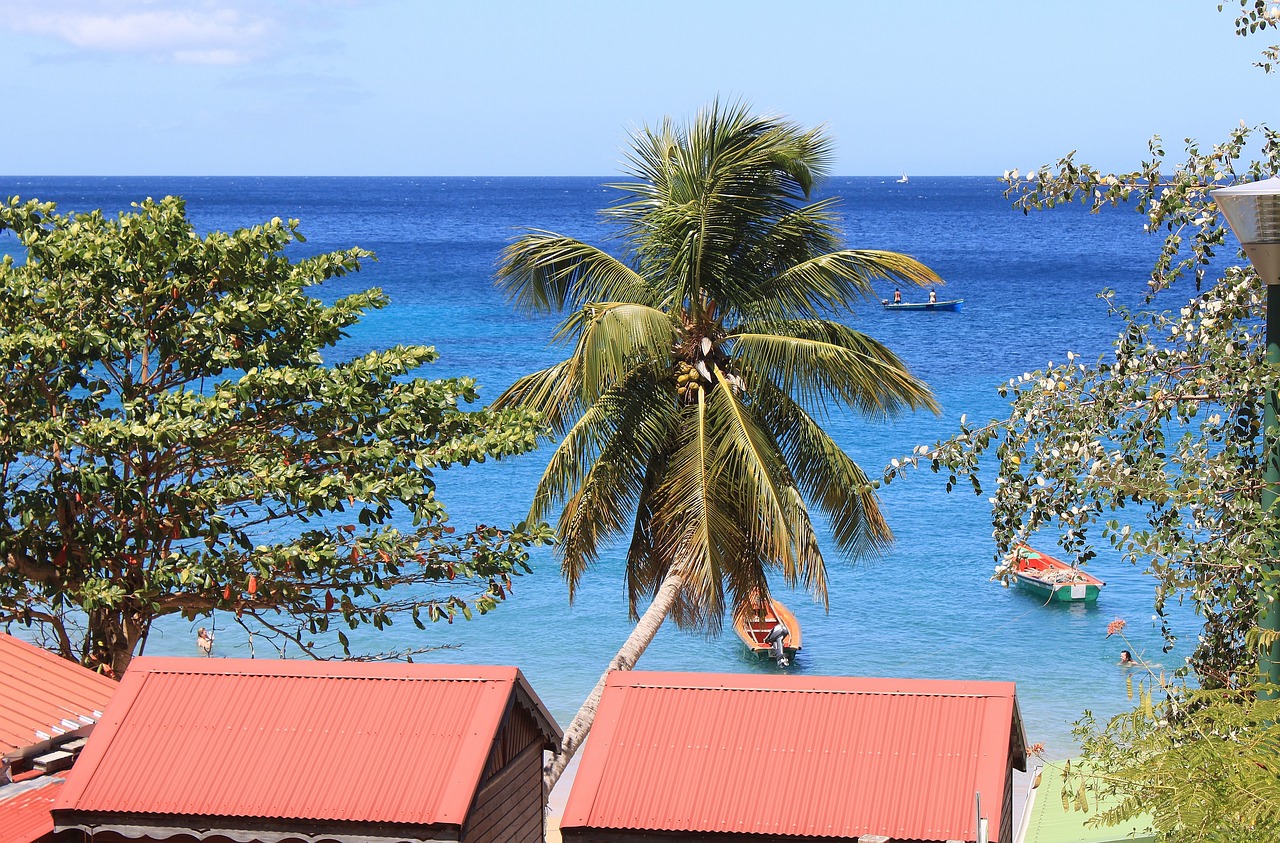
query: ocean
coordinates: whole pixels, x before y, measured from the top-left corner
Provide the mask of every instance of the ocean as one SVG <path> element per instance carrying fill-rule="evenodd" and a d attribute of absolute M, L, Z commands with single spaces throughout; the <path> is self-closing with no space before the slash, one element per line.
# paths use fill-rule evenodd
<path fill-rule="evenodd" d="M 893 458 L 954 432 L 962 415 L 981 421 L 1006 415 L 997 385 L 1074 352 L 1090 360 L 1107 353 L 1117 329 L 1096 293 L 1110 287 L 1127 303 L 1138 304 L 1158 245 L 1132 211 L 1091 216 L 1079 205 L 1027 216 L 1012 209 L 996 178 L 828 179 L 821 193 L 838 195 L 847 246 L 901 251 L 924 261 L 947 281 L 938 298 L 964 298 L 960 312 L 886 312 L 874 300 L 860 305 L 850 323 L 898 352 L 935 391 L 943 411 L 878 422 L 838 414 L 826 422 L 835 439 L 874 477 Z M 830 609 L 779 586 L 776 593 L 799 617 L 806 644 L 789 671 L 806 674 L 1015 681 L 1028 740 L 1045 744 L 1048 757 L 1065 757 L 1076 750 L 1071 724 L 1087 709 L 1103 717 L 1128 708 L 1127 670 L 1116 665 L 1122 642 L 1105 636 L 1109 621 L 1125 618 L 1132 648 L 1150 663 L 1174 669 L 1191 649 L 1185 642 L 1166 654 L 1152 615 L 1152 578 L 1104 550 L 1090 569 L 1108 583 L 1096 605 L 1048 605 L 990 580 L 996 560 L 987 500 L 965 488 L 948 494 L 940 477 L 925 470 L 884 488 L 883 507 L 898 540 L 881 559 L 850 566 L 827 546 Z M 404 343 L 434 345 L 442 357 L 424 376 L 475 376 L 487 402 L 519 376 L 563 357 L 548 341 L 556 320 L 518 317 L 491 284 L 500 250 L 523 228 L 547 229 L 607 246 L 598 211 L 616 197 L 606 178 L 378 178 L 0 177 L 0 195 L 54 200 L 61 210 L 116 212 L 147 196 L 182 195 L 199 230 L 230 230 L 278 217 L 299 219 L 306 239 L 291 255 L 359 246 L 376 252 L 378 261 L 319 290 L 324 297 L 381 286 L 393 304 L 367 316 L 336 352 L 338 356 Z M 418 660 L 518 665 L 560 723 L 566 725 L 630 630 L 620 549 L 601 558 L 571 605 L 551 551 L 537 553 L 532 574 L 515 579 L 513 597 L 492 613 L 466 623 L 430 625 L 424 633 L 406 622 L 352 637 L 357 650 L 440 646 Z M 440 472 L 439 491 L 456 525 L 520 521 L 548 455 L 545 449 L 514 460 Z M 748 657 L 730 629 L 715 639 L 666 626 L 637 665 L 638 669 L 772 673 L 774 664 Z M 195 624 L 171 618 L 153 631 L 146 654 L 196 655 Z M 235 640 L 222 619 L 215 655 L 249 656 L 249 643 Z M 1198 622 L 1188 609 L 1174 613 L 1183 642 L 1194 641 Z M 1055 537 L 1046 530 L 1033 541 L 1052 553 Z M 0 251 L 13 252 L 13 238 L 0 235 Z M 1182 304 L 1173 292 L 1161 308 L 1175 310 Z M 274 655 L 258 643 L 256 657 Z"/>

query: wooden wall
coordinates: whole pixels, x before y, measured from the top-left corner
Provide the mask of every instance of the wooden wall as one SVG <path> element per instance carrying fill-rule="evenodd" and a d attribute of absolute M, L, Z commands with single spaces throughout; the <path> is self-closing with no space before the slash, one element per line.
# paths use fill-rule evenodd
<path fill-rule="evenodd" d="M 493 841 L 540 843 L 544 840 L 544 800 L 542 790 L 543 747 L 540 739 L 514 757 L 507 766 L 482 784 L 476 796 L 461 835 L 462 843 L 489 843 Z"/>

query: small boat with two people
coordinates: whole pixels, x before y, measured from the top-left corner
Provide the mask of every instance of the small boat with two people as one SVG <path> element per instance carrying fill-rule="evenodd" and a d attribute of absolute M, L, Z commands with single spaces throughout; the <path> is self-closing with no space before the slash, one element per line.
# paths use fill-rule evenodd
<path fill-rule="evenodd" d="M 928 311 L 959 311 L 964 300 L 960 299 L 928 302 L 906 302 L 896 303 L 886 300 L 882 300 L 883 307 L 887 310 Z"/>
<path fill-rule="evenodd" d="M 928 302 L 906 302 L 902 300 L 900 291 L 895 289 L 893 300 L 883 299 L 882 304 L 885 310 L 922 311 L 959 311 L 964 299 L 938 300 L 935 291 L 930 290 Z"/>
<path fill-rule="evenodd" d="M 895 289 L 893 293 L 893 302 L 885 298 L 880 299 L 886 311 L 957 311 L 964 302 L 964 298 L 952 298 L 942 302 L 938 301 L 938 290 L 929 290 L 929 302 L 902 302 L 902 290 Z"/>
<path fill-rule="evenodd" d="M 775 660 L 780 667 L 786 667 L 802 647 L 802 634 L 794 614 L 780 602 L 772 598 L 759 599 L 758 595 L 754 595 L 749 599 L 752 606 L 742 616 L 735 616 L 733 624 L 736 633 L 751 652 L 758 656 L 766 656 Z"/>
<path fill-rule="evenodd" d="M 1104 581 L 1070 564 L 1018 542 L 1014 546 L 1006 561 L 1011 567 L 1018 586 L 1050 602 L 1096 602 Z"/>

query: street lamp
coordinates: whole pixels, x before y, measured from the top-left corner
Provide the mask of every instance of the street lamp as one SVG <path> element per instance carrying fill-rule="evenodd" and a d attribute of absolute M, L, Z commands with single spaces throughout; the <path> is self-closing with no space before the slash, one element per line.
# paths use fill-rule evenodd
<path fill-rule="evenodd" d="M 1211 195 L 1239 240 L 1246 254 L 1266 286 L 1266 366 L 1273 376 L 1280 368 L 1280 176 L 1268 179 L 1211 191 Z M 1272 387 L 1267 393 L 1264 408 L 1264 485 L 1261 502 L 1264 512 L 1271 512 L 1280 497 L 1280 452 L 1277 391 Z M 1262 650 L 1259 661 L 1263 677 L 1274 686 L 1280 686 L 1280 641 Z M 1259 626 L 1264 630 L 1280 632 L 1280 603 L 1268 599 L 1266 594 L 1260 596 Z M 1274 536 L 1264 570 L 1276 571 L 1274 555 L 1280 551 L 1280 543 Z"/>

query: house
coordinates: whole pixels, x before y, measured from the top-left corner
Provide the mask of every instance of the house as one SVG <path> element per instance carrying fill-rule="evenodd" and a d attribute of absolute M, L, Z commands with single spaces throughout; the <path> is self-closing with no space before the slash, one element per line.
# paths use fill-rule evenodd
<path fill-rule="evenodd" d="M 1103 826 L 1089 823 L 1100 814 L 1119 805 L 1119 800 L 1103 792 L 1090 777 L 1088 762 L 1081 757 L 1062 762 L 1047 762 L 1034 771 L 1027 794 L 1018 843 L 1154 843 L 1156 838 L 1150 815 L 1142 814 L 1117 825 Z M 1067 769 L 1074 770 L 1074 775 L 1068 776 Z"/>
<path fill-rule="evenodd" d="M 561 731 L 517 668 L 388 663 L 147 657 L 135 659 L 54 806 L 55 827 L 73 842 L 135 840 L 186 843 L 203 840 L 274 843 L 285 840 L 375 843 L 409 840 L 454 841 L 542 841 L 544 794 L 541 771 L 545 751 L 559 743 Z"/>
<path fill-rule="evenodd" d="M 761 841 L 977 841 L 982 827 L 991 841 L 1013 842 L 1013 770 L 1026 770 L 1026 744 L 1013 683 L 992 682 L 631 671 L 609 674 L 593 728 L 566 804 L 560 828 L 564 841 L 622 842 L 649 840 L 754 843 Z"/>
<path fill-rule="evenodd" d="M 49 808 L 64 782 L 65 771 L 72 766 L 90 731 L 102 716 L 117 686 L 112 680 L 11 635 L 0 633 L 0 843 L 34 843 L 52 840 L 54 827 Z"/>

